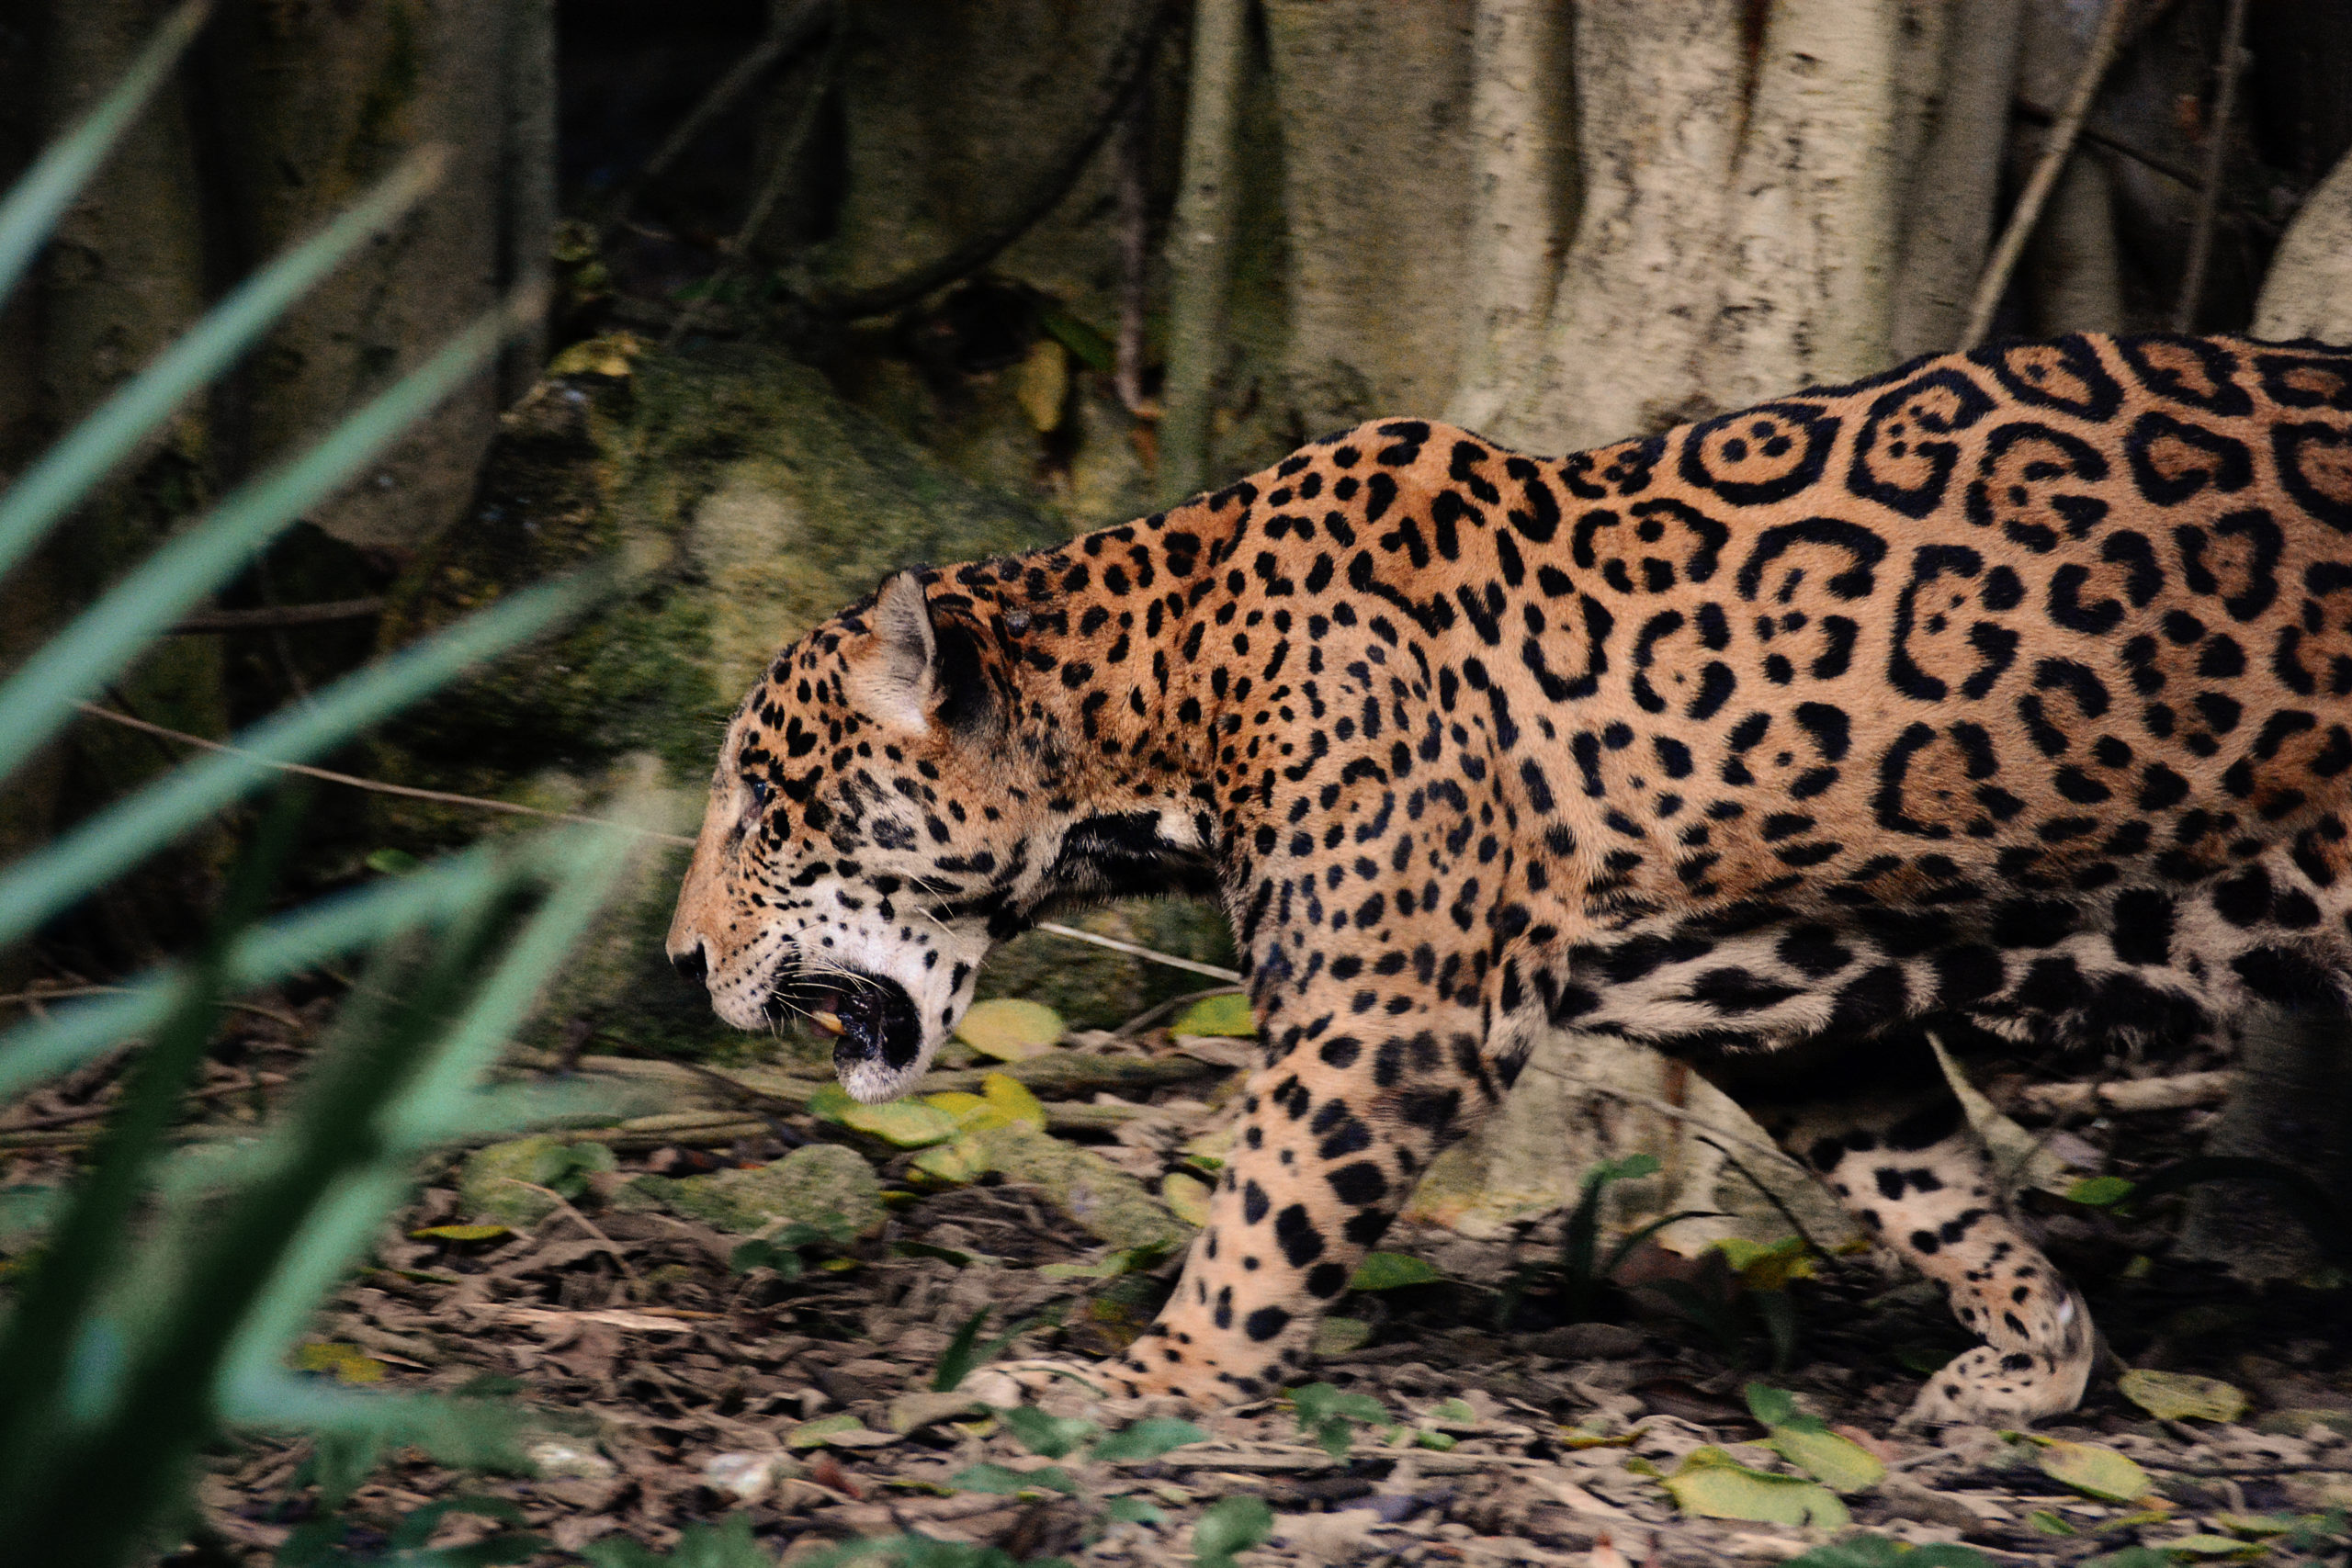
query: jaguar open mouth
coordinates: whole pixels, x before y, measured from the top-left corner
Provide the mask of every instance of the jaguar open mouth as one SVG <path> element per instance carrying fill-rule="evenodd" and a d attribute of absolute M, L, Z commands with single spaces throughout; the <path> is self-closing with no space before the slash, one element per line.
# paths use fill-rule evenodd
<path fill-rule="evenodd" d="M 833 1061 L 838 1075 L 877 1063 L 896 1073 L 915 1065 L 921 1054 L 922 1032 L 919 1012 L 905 988 L 894 980 L 858 973 L 841 977 L 849 983 L 837 987 L 806 984 L 795 987 L 789 1010 L 799 1012 L 819 1031 L 834 1038 Z M 780 996 L 771 998 L 771 1010 L 787 1010 Z"/>

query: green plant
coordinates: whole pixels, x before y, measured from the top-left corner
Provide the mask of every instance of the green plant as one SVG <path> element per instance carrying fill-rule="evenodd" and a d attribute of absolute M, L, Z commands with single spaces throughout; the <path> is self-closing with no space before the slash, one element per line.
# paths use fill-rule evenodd
<path fill-rule="evenodd" d="M 129 1560 L 187 1514 L 188 1470 L 199 1447 L 231 1423 L 337 1435 L 353 1455 L 382 1443 L 420 1443 L 457 1461 L 514 1461 L 510 1427 L 476 1404 L 356 1393 L 293 1376 L 283 1358 L 322 1295 L 366 1250 L 428 1151 L 454 1137 L 525 1120 L 547 1103 L 527 1089 L 478 1092 L 478 1082 L 595 910 L 625 857 L 615 831 L 583 828 L 481 848 L 272 920 L 261 918 L 298 821 L 301 798 L 289 791 L 261 819 L 198 953 L 107 996 L 0 1034 L 0 1095 L 14 1093 L 135 1039 L 146 1041 L 84 1174 L 59 1201 L 36 1262 L 9 1275 L 14 1302 L 0 1326 L 0 1536 L 23 1561 L 103 1565 Z M 519 308 L 480 320 L 303 455 L 239 488 L 182 530 L 0 682 L 0 779 L 20 767 L 159 634 L 491 358 L 521 317 Z M 345 679 L 122 801 L 0 872 L 0 946 L 13 942 L 279 773 L 277 765 L 315 755 L 592 602 L 597 583 L 582 580 L 530 590 Z M 249 347 L 286 307 L 430 187 L 438 160 L 428 155 L 398 170 L 348 212 L 259 273 L 24 472 L 0 499 L 0 572 L 16 565 L 181 404 Z M 290 1109 L 245 1154 L 210 1162 L 196 1180 L 169 1162 L 169 1130 L 202 1063 L 224 997 L 355 953 L 373 954 Z M 203 17 L 195 4 L 175 12 L 125 80 L 0 203 L 0 297 L 17 282 L 61 212 L 168 73 Z M 404 1562 L 458 1562 L 423 1551 L 433 1520 L 410 1521 Z"/>
<path fill-rule="evenodd" d="M 1295 1387 L 1288 1393 L 1301 1433 L 1317 1443 L 1334 1459 L 1345 1459 L 1358 1425 L 1388 1425 L 1388 1414 L 1379 1401 L 1366 1394 L 1343 1391 L 1326 1382 Z"/>
<path fill-rule="evenodd" d="M 1034 1325 L 1035 1319 L 1020 1321 L 983 1348 L 978 1341 L 992 1309 L 983 1306 L 966 1320 L 943 1353 L 935 1369 L 932 1390 L 943 1393 L 955 1391 L 972 1371 L 1001 1353 L 1022 1334 Z"/>
<path fill-rule="evenodd" d="M 746 1273 L 756 1268 L 767 1268 L 787 1281 L 802 1277 L 808 1267 L 803 1252 L 842 1246 L 852 1238 L 848 1222 L 838 1214 L 827 1214 L 820 1224 L 796 1221 L 784 1226 L 773 1235 L 756 1237 L 734 1247 L 728 1261 L 731 1273 Z"/>
<path fill-rule="evenodd" d="M 1661 1164 L 1654 1155 L 1639 1153 L 1594 1165 L 1584 1176 L 1578 1197 L 1564 1225 L 1560 1251 L 1556 1264 L 1524 1266 L 1515 1270 L 1497 1300 L 1497 1326 L 1508 1327 L 1531 1287 L 1548 1287 L 1555 1292 L 1562 1320 L 1571 1323 L 1589 1321 L 1599 1312 L 1603 1293 L 1612 1284 L 1616 1272 L 1637 1247 L 1667 1227 L 1684 1219 L 1713 1217 L 1713 1211 L 1679 1210 L 1645 1223 L 1620 1239 L 1603 1258 L 1600 1249 L 1600 1212 L 1603 1196 L 1611 1184 L 1657 1175 Z"/>

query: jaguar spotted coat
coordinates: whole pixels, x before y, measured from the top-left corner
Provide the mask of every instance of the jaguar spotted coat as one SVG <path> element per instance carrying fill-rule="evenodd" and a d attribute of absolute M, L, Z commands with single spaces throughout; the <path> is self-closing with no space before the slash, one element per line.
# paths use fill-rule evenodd
<path fill-rule="evenodd" d="M 1916 1414 L 2022 1421 L 2074 1406 L 2093 1358 L 2084 1305 L 2011 1220 L 1925 1040 L 1939 1019 L 2041 1042 L 2171 1041 L 2256 1007 L 2340 1007 L 2352 953 L 2352 352 L 2226 339 L 2078 337 L 1940 358 L 1555 461 L 1414 419 L 1366 423 L 1176 509 L 1024 557 L 902 574 L 781 653 L 731 725 L 669 947 L 739 1027 L 798 1009 L 835 1033 L 842 1082 L 866 1100 L 905 1091 L 967 1002 L 983 955 L 1063 900 L 1178 886 L 1217 889 L 1233 920 L 1265 1042 L 1234 1157 L 1166 1311 L 1110 1376 L 1119 1390 L 1230 1400 L 1282 1377 L 1433 1155 L 1491 1111 L 1542 1030 L 1571 1027 L 1651 1042 L 1716 1081 L 1826 1180 L 1883 1243 L 1941 1282 L 1981 1344 L 1928 1382 Z"/>

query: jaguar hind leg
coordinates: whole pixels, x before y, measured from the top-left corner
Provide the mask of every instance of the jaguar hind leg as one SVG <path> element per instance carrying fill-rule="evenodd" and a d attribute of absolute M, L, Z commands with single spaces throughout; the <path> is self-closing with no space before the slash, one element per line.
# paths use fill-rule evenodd
<path fill-rule="evenodd" d="M 1944 1286 L 1956 1317 L 1984 1342 L 1956 1359 L 1928 1381 L 1905 1423 L 1979 1422 L 2011 1426 L 2068 1412 L 2078 1404 L 2095 1359 L 2094 1331 L 2084 1301 L 2007 1212 L 1991 1163 L 1922 1035 L 1860 1042 L 1827 1066 L 1779 1090 L 1734 1083 L 1729 1089 L 1788 1151 L 1821 1177 L 1877 1242 Z"/>

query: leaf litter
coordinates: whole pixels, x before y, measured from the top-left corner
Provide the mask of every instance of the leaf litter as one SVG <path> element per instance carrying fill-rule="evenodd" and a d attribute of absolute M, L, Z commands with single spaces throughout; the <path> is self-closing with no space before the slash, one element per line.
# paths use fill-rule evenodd
<path fill-rule="evenodd" d="M 1164 1027 L 1089 1066 L 1090 1042 L 1027 1058 L 1008 1053 L 911 1102 L 924 1121 L 856 1122 L 815 1085 L 721 1144 L 696 1143 L 692 1106 L 735 1113 L 744 1105 L 674 1074 L 644 1136 L 572 1130 L 535 1147 L 517 1179 L 564 1198 L 523 1221 L 488 1222 L 460 1197 L 456 1168 L 422 1195 L 294 1357 L 308 1375 L 379 1392 L 437 1391 L 530 1410 L 536 1477 L 456 1472 L 413 1452 L 356 1456 L 250 1435 L 220 1449 L 201 1483 L 202 1529 L 216 1560 L 258 1562 L 326 1540 L 481 1549 L 470 1561 L 809 1563 L 853 1542 L 924 1540 L 997 1562 L 1569 1562 L 1973 1565 L 2026 1561 L 2340 1561 L 2352 1495 L 2352 1354 L 2308 1319 L 2259 1334 L 2140 1336 L 2172 1360 L 2096 1382 L 2085 1411 L 2023 1438 L 1955 1427 L 1932 1442 L 1894 1426 L 1915 1384 L 1905 1342 L 1941 1334 L 1936 1303 L 1894 1306 L 1867 1270 L 1832 1259 L 1773 1283 L 1799 1293 L 1803 1355 L 1789 1373 L 1756 1381 L 1767 1337 L 1732 1345 L 1640 1289 L 1610 1299 L 1611 1321 L 1494 1331 L 1495 1314 L 1531 1258 L 1557 1255 L 1558 1219 L 1506 1244 L 1398 1234 L 1359 1271 L 1324 1343 L 1338 1353 L 1284 1397 L 1204 1416 L 1107 1410 L 1080 1388 L 1023 1371 L 1038 1356 L 1080 1365 L 1120 1349 L 1157 1310 L 1222 1162 L 1238 1069 L 1185 1054 Z M 721 1208 L 690 1214 L 646 1198 L 702 1176 L 760 1170 L 799 1147 L 831 1142 L 878 1178 L 887 1217 L 871 1232 Z M 1071 1217 L 1071 1188 L 1023 1179 L 1022 1139 L 1086 1156 L 1086 1181 L 1123 1180 L 1167 1228 L 1149 1241 L 1102 1242 Z M 57 1155 L 18 1157 L 11 1179 L 31 1184 L 63 1170 Z M 1106 1096 L 1139 1113 L 1069 1130 Z M 1198 1069 L 1151 1079 L 1155 1053 Z"/>

